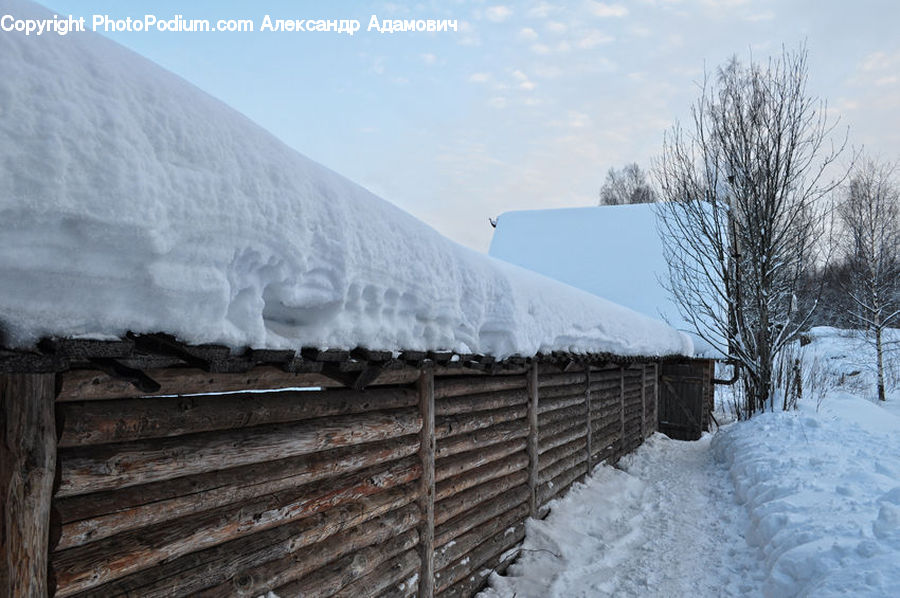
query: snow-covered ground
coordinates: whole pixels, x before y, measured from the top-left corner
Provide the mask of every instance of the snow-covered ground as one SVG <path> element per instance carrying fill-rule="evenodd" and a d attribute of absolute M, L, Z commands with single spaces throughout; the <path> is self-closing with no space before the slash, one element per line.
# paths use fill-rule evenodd
<path fill-rule="evenodd" d="M 897 392 L 890 394 L 887 406 L 873 402 L 873 388 L 856 372 L 864 355 L 852 336 L 835 330 L 815 329 L 803 358 L 820 358 L 817 376 L 840 381 L 843 370 L 844 386 L 821 382 L 807 390 L 796 411 L 760 414 L 749 421 L 730 424 L 696 442 L 680 442 L 657 435 L 619 463 L 619 469 L 601 464 L 589 479 L 555 504 L 546 521 L 530 521 L 523 556 L 504 576 L 493 575 L 484 598 L 592 596 L 855 596 L 900 597 L 900 418 L 896 414 Z M 847 389 L 847 379 L 856 379 L 852 392 Z"/>

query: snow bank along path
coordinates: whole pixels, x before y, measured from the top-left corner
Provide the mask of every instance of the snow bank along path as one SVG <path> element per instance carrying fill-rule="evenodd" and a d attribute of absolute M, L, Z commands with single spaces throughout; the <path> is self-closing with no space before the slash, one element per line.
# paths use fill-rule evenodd
<path fill-rule="evenodd" d="M 575 485 L 567 496 L 551 505 L 552 512 L 545 521 L 529 520 L 523 554 L 504 576 L 492 575 L 489 588 L 482 592 L 482 598 L 529 598 L 723 596 L 759 595 L 759 563 L 743 537 L 746 527 L 745 513 L 734 499 L 734 490 L 724 468 L 713 458 L 710 435 L 696 442 L 675 441 L 657 433 L 634 453 L 620 459 L 620 469 L 600 464 L 584 484 Z"/>
<path fill-rule="evenodd" d="M 845 393 L 830 394 L 816 412 L 816 401 L 801 401 L 799 411 L 761 414 L 749 421 L 733 424 L 697 442 L 676 442 L 658 434 L 620 462 L 621 470 L 601 464 L 584 485 L 576 485 L 569 495 L 552 505 L 553 511 L 545 521 L 529 521 L 523 555 L 505 576 L 493 575 L 484 598 L 623 596 L 737 596 L 900 597 L 900 418 L 867 400 Z"/>
<path fill-rule="evenodd" d="M 124 331 L 173 333 L 185 341 L 271 348 L 315 347 L 425 350 L 434 349 L 486 353 L 499 357 L 548 351 L 607 352 L 625 355 L 691 354 L 691 340 L 659 321 L 461 247 L 396 207 L 293 151 L 246 118 L 172 74 L 112 42 L 92 34 L 25 36 L 0 34 L 0 281 L 0 317 L 7 345 L 28 346 L 44 335 L 120 336 Z M 22 0 L 6 0 L 2 10 L 19 18 L 48 17 L 46 9 Z"/>

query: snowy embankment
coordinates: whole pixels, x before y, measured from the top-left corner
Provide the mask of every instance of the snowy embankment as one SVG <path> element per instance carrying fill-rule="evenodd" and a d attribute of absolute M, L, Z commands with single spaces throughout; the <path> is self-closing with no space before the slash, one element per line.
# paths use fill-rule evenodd
<path fill-rule="evenodd" d="M 746 507 L 749 524 L 747 542 L 759 549 L 765 576 L 763 588 L 765 596 L 900 596 L 900 419 L 870 401 L 845 393 L 833 393 L 823 401 L 817 413 L 814 401 L 801 401 L 799 411 L 761 414 L 749 421 L 731 425 L 715 437 L 714 450 L 728 468 L 739 500 Z"/>
<path fill-rule="evenodd" d="M 44 335 L 117 337 L 126 332 L 169 332 L 188 342 L 272 348 L 320 347 L 459 351 L 503 356 L 553 351 L 608 352 L 625 355 L 691 354 L 691 340 L 663 323 L 597 297 L 464 248 L 384 200 L 292 150 L 240 114 L 172 74 L 108 40 L 89 33 L 42 37 L 0 34 L 0 280 L 0 345 L 29 346 Z M 52 13 L 25 0 L 9 0 L 3 10 L 17 18 L 48 18 Z"/>

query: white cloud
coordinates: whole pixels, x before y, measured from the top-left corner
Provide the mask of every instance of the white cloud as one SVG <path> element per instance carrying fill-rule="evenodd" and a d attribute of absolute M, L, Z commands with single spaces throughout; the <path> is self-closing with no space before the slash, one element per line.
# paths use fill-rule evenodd
<path fill-rule="evenodd" d="M 503 109 L 507 107 L 507 102 L 506 98 L 501 96 L 491 98 L 488 102 L 489 106 L 499 109 Z"/>
<path fill-rule="evenodd" d="M 775 16 L 775 12 L 770 10 L 758 13 L 754 13 L 744 17 L 744 21 L 754 22 L 767 21 L 774 20 Z"/>
<path fill-rule="evenodd" d="M 587 127 L 591 124 L 591 120 L 590 116 L 584 113 L 573 110 L 570 110 L 568 114 L 568 127 L 578 129 Z"/>
<path fill-rule="evenodd" d="M 567 26 L 563 23 L 555 21 L 551 21 L 546 26 L 547 30 L 553 33 L 559 34 L 563 33 L 567 30 Z"/>
<path fill-rule="evenodd" d="M 530 9 L 527 13 L 529 17 L 536 18 L 546 18 L 551 14 L 559 11 L 559 7 L 547 2 L 540 2 Z"/>
<path fill-rule="evenodd" d="M 485 17 L 492 22 L 502 22 L 509 18 L 514 13 L 509 7 L 502 5 L 490 6 L 485 11 Z"/>
<path fill-rule="evenodd" d="M 619 17 L 623 17 L 627 15 L 629 11 L 623 4 L 607 4 L 607 3 L 590 0 L 587 6 L 591 13 L 596 16 L 602 18 Z"/>
<path fill-rule="evenodd" d="M 551 50 L 550 47 L 545 44 L 534 44 L 530 47 L 534 53 L 541 55 L 545 55 L 550 54 Z"/>
<path fill-rule="evenodd" d="M 468 81 L 474 83 L 487 83 L 490 79 L 490 74 L 486 73 L 478 72 L 480 73 L 474 73 L 469 77 Z"/>
<path fill-rule="evenodd" d="M 520 70 L 514 70 L 512 74 L 514 78 L 518 81 L 518 87 L 525 90 L 530 91 L 536 88 L 536 84 L 532 82 L 526 74 Z"/>
<path fill-rule="evenodd" d="M 604 33 L 598 30 L 593 30 L 586 33 L 578 42 L 578 47 L 585 49 L 591 49 L 600 45 L 612 42 L 615 38 Z"/>
<path fill-rule="evenodd" d="M 518 37 L 523 40 L 529 41 L 533 41 L 539 38 L 538 33 L 534 29 L 529 27 L 525 27 L 520 30 L 518 34 Z"/>
<path fill-rule="evenodd" d="M 424 53 L 420 55 L 423 62 L 427 65 L 434 65 L 437 61 L 437 56 L 431 53 Z"/>

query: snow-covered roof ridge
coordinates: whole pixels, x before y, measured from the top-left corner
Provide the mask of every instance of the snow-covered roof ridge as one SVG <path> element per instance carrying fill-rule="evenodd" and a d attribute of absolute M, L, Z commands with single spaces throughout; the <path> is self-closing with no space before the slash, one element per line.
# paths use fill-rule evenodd
<path fill-rule="evenodd" d="M 691 354 L 691 340 L 659 321 L 457 245 L 398 208 L 294 151 L 240 114 L 167 71 L 112 42 L 92 34 L 26 36 L 8 33 L 0 35 L 0 281 L 0 322 L 9 346 L 29 346 L 44 336 L 120 336 L 126 332 L 168 332 L 189 343 L 214 343 L 261 348 L 367 348 L 379 350 L 445 350 L 501 356 L 556 351 L 634 355 Z M 47 10 L 24 0 L 9 0 L 3 10 L 18 17 L 49 16 Z"/>
<path fill-rule="evenodd" d="M 508 211 L 499 216 L 489 252 L 491 256 L 532 270 L 633 309 L 645 315 L 662 319 L 691 336 L 696 356 L 719 358 L 722 354 L 697 336 L 691 323 L 682 316 L 678 304 L 666 288 L 668 269 L 665 255 L 667 250 L 659 233 L 658 203 Z"/>

